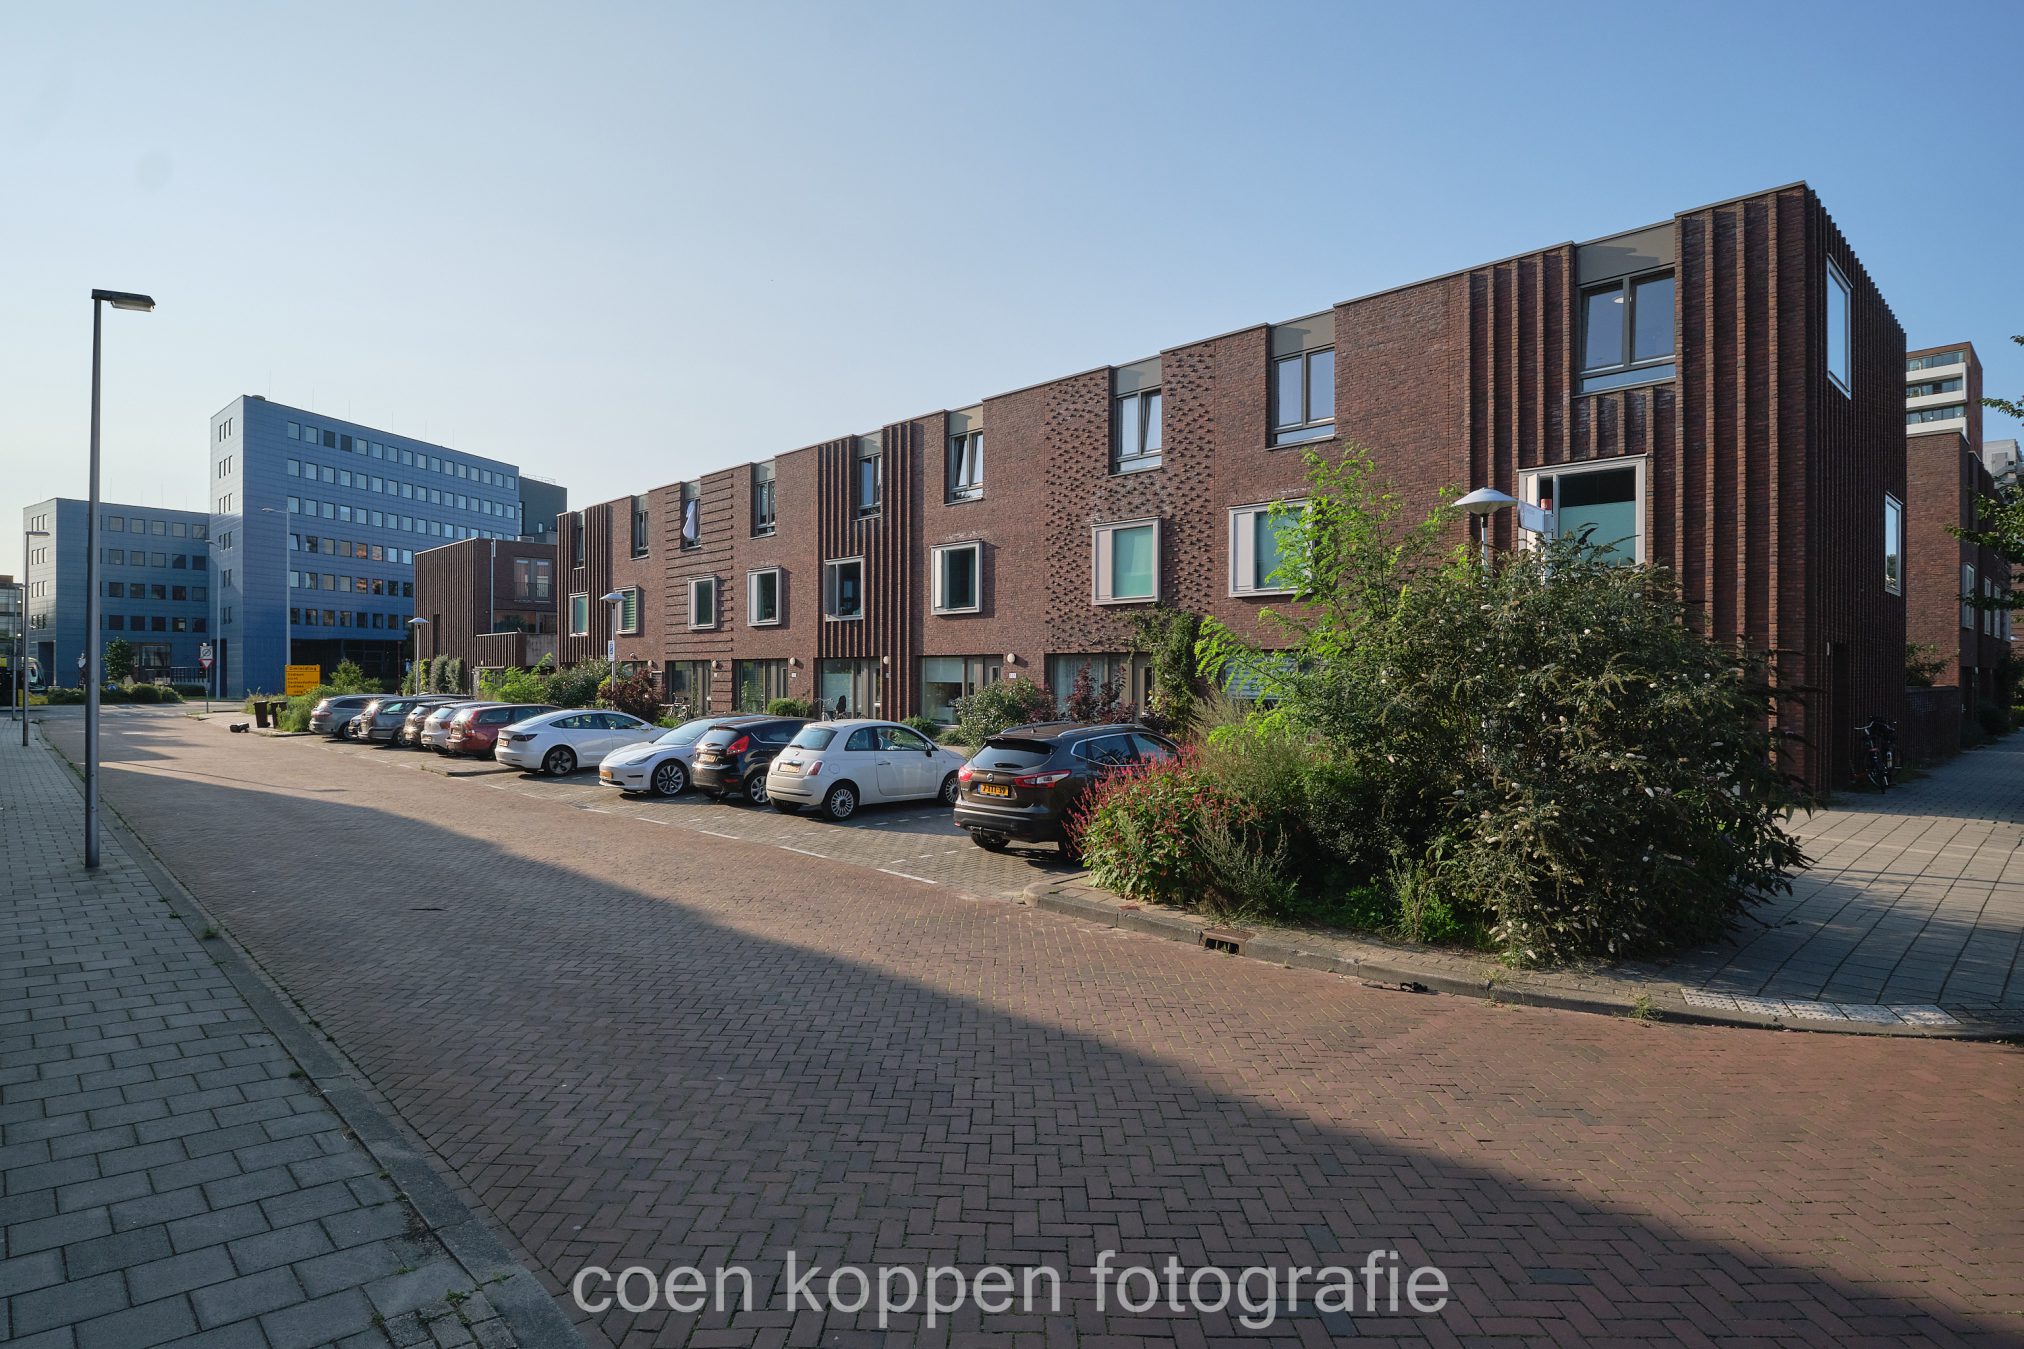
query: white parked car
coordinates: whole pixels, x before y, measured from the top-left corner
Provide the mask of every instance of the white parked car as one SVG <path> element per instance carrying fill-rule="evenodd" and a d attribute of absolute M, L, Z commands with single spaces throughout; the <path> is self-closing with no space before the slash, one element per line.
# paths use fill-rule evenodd
<path fill-rule="evenodd" d="M 773 806 L 789 814 L 805 806 L 818 806 L 832 820 L 848 819 L 860 805 L 928 798 L 954 804 L 963 754 L 938 746 L 910 727 L 879 720 L 852 719 L 809 724 L 772 760 L 765 782 Z"/>
<path fill-rule="evenodd" d="M 677 796 L 689 786 L 691 766 L 698 742 L 710 727 L 736 723 L 741 718 L 707 717 L 691 720 L 666 731 L 650 742 L 625 746 L 607 754 L 599 764 L 599 783 L 630 793 L 652 792 L 661 796 Z"/>
<path fill-rule="evenodd" d="M 580 765 L 597 763 L 614 750 L 648 741 L 661 734 L 659 727 L 623 712 L 594 709 L 565 709 L 538 715 L 508 726 L 500 732 L 494 755 L 497 761 L 528 772 L 540 771 L 557 777 L 574 773 Z"/>

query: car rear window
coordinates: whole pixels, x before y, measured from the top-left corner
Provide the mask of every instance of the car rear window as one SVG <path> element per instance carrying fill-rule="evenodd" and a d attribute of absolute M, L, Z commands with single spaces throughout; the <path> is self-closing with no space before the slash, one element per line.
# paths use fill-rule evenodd
<path fill-rule="evenodd" d="M 1043 762 L 1051 755 L 1053 747 L 1049 742 L 1004 738 L 986 739 L 985 744 L 972 761 L 974 766 L 986 769 L 1001 769 L 1012 770 L 1029 768 Z"/>
<path fill-rule="evenodd" d="M 669 730 L 657 738 L 655 743 L 664 746 L 684 746 L 692 744 L 699 740 L 712 724 L 708 719 L 691 720 Z"/>
<path fill-rule="evenodd" d="M 741 729 L 733 727 L 717 727 L 706 732 L 699 741 L 698 745 L 720 748 L 728 745 L 741 734 Z"/>
<path fill-rule="evenodd" d="M 833 727 L 812 725 L 803 729 L 791 742 L 792 747 L 814 750 L 825 750 L 832 742 L 837 732 Z"/>

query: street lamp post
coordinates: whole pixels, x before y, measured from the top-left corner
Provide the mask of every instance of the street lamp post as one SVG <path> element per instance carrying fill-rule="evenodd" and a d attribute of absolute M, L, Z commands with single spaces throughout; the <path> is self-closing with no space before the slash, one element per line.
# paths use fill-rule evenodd
<path fill-rule="evenodd" d="M 1453 505 L 1469 513 L 1473 522 L 1472 527 L 1480 543 L 1482 565 L 1487 569 L 1490 564 L 1490 549 L 1489 516 L 1505 508 L 1519 504 L 1515 498 L 1493 488 L 1480 488 L 1456 500 Z"/>
<path fill-rule="evenodd" d="M 91 293 L 93 304 L 93 326 L 86 571 L 87 606 L 85 650 L 87 658 L 85 716 L 85 868 L 96 869 L 99 865 L 99 733 L 102 669 L 101 628 L 103 623 L 99 576 L 101 326 L 103 306 L 109 302 L 115 309 L 150 312 L 156 307 L 152 298 L 140 294 L 94 289 Z"/>
<path fill-rule="evenodd" d="M 28 561 L 33 539 L 52 537 L 49 530 L 25 530 L 24 535 L 23 569 L 20 587 L 20 607 L 17 617 L 17 631 L 19 659 L 14 681 L 17 693 L 22 746 L 28 745 L 27 687 L 27 622 L 26 601 L 28 597 Z"/>
<path fill-rule="evenodd" d="M 607 655 L 608 676 L 616 677 L 615 646 L 615 638 L 618 624 L 617 609 L 628 597 L 625 592 L 616 590 L 601 597 L 602 601 L 608 603 L 607 640 Z"/>
<path fill-rule="evenodd" d="M 419 642 L 421 629 L 429 625 L 430 620 L 419 616 L 413 616 L 407 622 L 413 636 L 413 656 L 411 664 L 414 675 L 414 687 L 412 692 L 418 695 L 422 692 L 419 662 Z"/>

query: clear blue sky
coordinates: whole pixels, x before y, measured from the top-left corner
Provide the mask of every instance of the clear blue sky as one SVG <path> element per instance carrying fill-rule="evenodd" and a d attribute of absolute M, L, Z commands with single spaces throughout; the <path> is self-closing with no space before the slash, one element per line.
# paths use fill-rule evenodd
<path fill-rule="evenodd" d="M 1195 4 L 227 5 L 12 4 L 0 19 L 0 571 L 18 566 L 20 507 L 44 496 L 85 494 L 90 287 L 149 290 L 159 312 L 108 316 L 106 496 L 201 509 L 207 417 L 238 393 L 257 393 L 512 461 L 595 501 L 1260 321 L 1296 316 L 1361 293 L 1802 178 L 1815 184 L 1917 344 L 1971 338 L 1985 352 L 1992 392 L 2024 393 L 2024 290 L 2015 250 L 2024 234 L 2024 3 L 1970 1 L 1920 13 L 1887 4 Z"/>

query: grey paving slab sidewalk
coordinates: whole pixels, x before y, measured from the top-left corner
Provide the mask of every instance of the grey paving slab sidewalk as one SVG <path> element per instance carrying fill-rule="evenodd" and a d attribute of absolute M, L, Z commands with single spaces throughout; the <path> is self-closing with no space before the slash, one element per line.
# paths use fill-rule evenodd
<path fill-rule="evenodd" d="M 23 749 L 10 725 L 0 744 L 0 1062 L 0 1341 L 20 1349 L 138 1349 L 164 1343 L 215 1346 L 504 1346 L 541 1341 L 550 1325 L 537 1317 L 531 1335 L 495 1305 L 517 1271 L 470 1267 L 396 1187 L 400 1178 L 371 1153 L 282 1042 L 303 1027 L 275 1028 L 227 973 L 189 906 L 162 888 L 117 831 L 106 834 L 95 874 L 82 868 L 81 795 L 73 773 L 38 741 Z"/>

